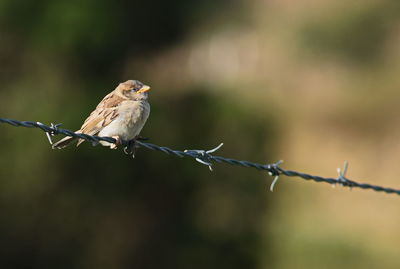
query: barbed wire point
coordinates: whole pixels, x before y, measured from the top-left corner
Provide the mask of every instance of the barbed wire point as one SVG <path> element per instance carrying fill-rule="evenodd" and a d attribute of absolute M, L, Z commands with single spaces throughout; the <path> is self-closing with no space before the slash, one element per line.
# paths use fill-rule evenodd
<path fill-rule="evenodd" d="M 270 186 L 270 191 L 273 192 L 275 184 L 276 184 L 279 178 L 279 175 L 275 176 L 273 181 Z"/>
<path fill-rule="evenodd" d="M 218 146 L 210 150 L 206 151 L 207 154 L 213 153 L 220 149 L 224 144 L 225 143 L 220 143 Z"/>
<path fill-rule="evenodd" d="M 348 186 L 350 189 L 351 191 L 352 185 L 353 185 L 351 181 L 350 181 L 346 178 L 346 174 L 348 169 L 349 164 L 348 161 L 346 161 L 344 162 L 343 171 L 341 168 L 337 168 L 338 175 L 337 180 L 337 182 L 343 186 Z"/>
<path fill-rule="evenodd" d="M 269 172 L 267 173 L 271 176 L 276 176 L 281 174 L 281 173 L 278 168 L 280 167 L 278 166 L 284 162 L 283 160 L 280 160 L 275 163 L 271 164 L 269 164 L 267 165 L 267 169 Z"/>
<path fill-rule="evenodd" d="M 195 158 L 196 161 L 209 167 L 209 170 L 212 172 L 213 171 L 212 167 L 212 163 L 206 162 L 199 158 Z"/>
<path fill-rule="evenodd" d="M 184 150 L 185 153 L 191 153 L 195 155 L 194 157 L 196 161 L 207 166 L 208 166 L 210 171 L 213 171 L 212 167 L 213 163 L 212 162 L 213 160 L 211 155 L 209 154 L 215 152 L 220 149 L 223 145 L 223 143 L 220 143 L 218 146 L 212 149 L 205 151 L 207 150 Z"/>
<path fill-rule="evenodd" d="M 283 163 L 283 160 L 280 160 L 275 163 L 267 165 L 267 169 L 269 170 L 268 174 L 271 176 L 274 176 L 274 178 L 270 186 L 270 191 L 273 192 L 275 186 L 278 180 L 281 173 L 278 168 L 279 168 L 279 165 Z"/>
<path fill-rule="evenodd" d="M 51 137 L 57 135 L 59 133 L 58 128 L 58 127 L 62 125 L 61 123 L 57 124 L 55 124 L 51 123 L 50 126 L 48 126 L 40 122 L 36 122 L 36 124 L 42 127 L 42 128 L 45 132 L 47 138 L 51 146 L 52 144 L 53 146 L 53 142 Z M 49 128 L 53 130 L 48 130 Z"/>

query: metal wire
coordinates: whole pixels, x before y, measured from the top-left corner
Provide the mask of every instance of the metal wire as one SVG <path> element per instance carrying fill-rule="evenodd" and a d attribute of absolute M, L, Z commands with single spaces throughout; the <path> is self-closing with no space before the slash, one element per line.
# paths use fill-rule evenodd
<path fill-rule="evenodd" d="M 360 183 L 349 179 L 345 176 L 347 169 L 347 164 L 346 162 L 343 171 L 338 169 L 339 176 L 336 178 L 330 178 L 312 175 L 295 171 L 282 169 L 279 165 L 283 162 L 281 161 L 270 164 L 261 164 L 243 160 L 239 160 L 217 156 L 211 154 L 219 149 L 223 145 L 222 143 L 216 148 L 209 150 L 185 150 L 183 151 L 170 149 L 170 148 L 140 141 L 136 141 L 136 144 L 145 148 L 181 157 L 189 157 L 194 159 L 200 163 L 208 166 L 212 172 L 213 163 L 226 163 L 232 165 L 258 169 L 267 171 L 269 175 L 275 177 L 271 190 L 272 192 L 273 186 L 280 175 L 285 175 L 289 177 L 295 177 L 307 180 L 312 180 L 316 182 L 324 182 L 333 185 L 337 184 L 346 187 L 353 188 L 370 189 L 379 192 L 383 192 L 389 194 L 395 194 L 400 195 L 400 190 L 396 189 L 363 183 Z M 116 143 L 116 139 L 109 137 L 104 137 L 94 136 L 78 133 L 65 129 L 59 128 L 60 124 L 53 125 L 49 126 L 39 122 L 26 121 L 22 121 L 0 118 L 0 123 L 6 123 L 16 127 L 39 128 L 47 134 L 51 143 L 50 137 L 59 134 L 80 138 L 96 144 L 100 141 L 104 141 L 112 143 Z"/>

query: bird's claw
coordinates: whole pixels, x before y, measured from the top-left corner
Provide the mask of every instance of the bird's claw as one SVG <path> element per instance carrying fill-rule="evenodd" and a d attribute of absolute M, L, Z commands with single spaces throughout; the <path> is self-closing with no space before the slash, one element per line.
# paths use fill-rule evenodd
<path fill-rule="evenodd" d="M 128 155 L 132 155 L 133 158 L 135 158 L 136 149 L 138 146 L 136 142 L 137 140 L 137 138 L 136 138 L 134 139 L 133 139 L 124 143 L 124 153 Z"/>

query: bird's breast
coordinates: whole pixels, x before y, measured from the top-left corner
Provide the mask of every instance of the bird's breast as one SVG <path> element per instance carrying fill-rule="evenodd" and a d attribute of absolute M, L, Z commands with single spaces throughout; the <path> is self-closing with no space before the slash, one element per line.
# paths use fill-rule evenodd
<path fill-rule="evenodd" d="M 124 140 L 130 140 L 135 138 L 139 134 L 143 127 L 149 115 L 150 111 L 150 106 L 148 102 L 140 101 L 125 101 L 118 109 L 118 116 L 107 126 L 98 134 L 101 136 L 118 136 Z"/>

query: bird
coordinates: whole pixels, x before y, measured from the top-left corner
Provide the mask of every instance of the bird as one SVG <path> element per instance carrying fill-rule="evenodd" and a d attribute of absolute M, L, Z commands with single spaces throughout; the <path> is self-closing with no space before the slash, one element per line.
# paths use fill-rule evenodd
<path fill-rule="evenodd" d="M 148 93 L 150 87 L 137 80 L 128 80 L 119 84 L 112 92 L 105 96 L 95 109 L 84 122 L 80 129 L 74 133 L 77 133 L 115 138 L 116 143 L 112 143 L 105 141 L 98 141 L 102 146 L 108 146 L 112 149 L 116 149 L 120 145 L 124 145 L 124 143 L 135 141 L 138 137 L 150 114 L 150 105 L 148 101 Z M 86 140 L 68 136 L 51 145 L 53 149 L 61 149 L 66 147 L 71 143 L 77 140 L 77 147 Z"/>

